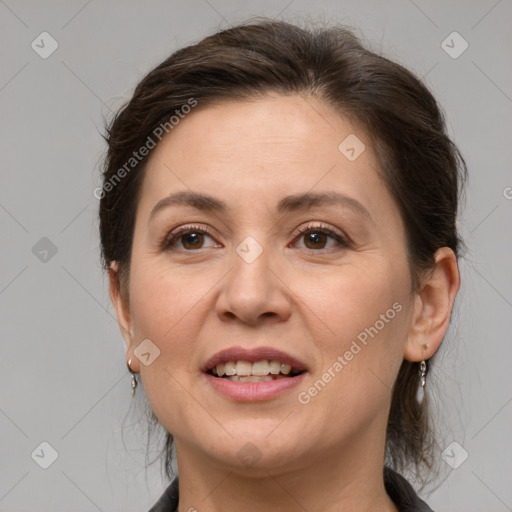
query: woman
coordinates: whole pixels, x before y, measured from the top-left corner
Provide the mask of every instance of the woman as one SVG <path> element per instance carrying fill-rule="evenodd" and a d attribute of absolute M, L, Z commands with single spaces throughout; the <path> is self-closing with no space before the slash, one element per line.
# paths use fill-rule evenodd
<path fill-rule="evenodd" d="M 167 429 L 166 466 L 169 477 L 173 441 L 179 474 L 151 511 L 341 511 L 431 511 L 399 472 L 424 477 L 432 464 L 434 439 L 427 412 L 428 368 L 445 335 L 460 282 L 457 259 L 459 244 L 456 223 L 459 192 L 466 173 L 464 161 L 446 134 L 443 117 L 431 93 L 405 68 L 365 49 L 351 32 L 343 28 L 306 30 L 286 23 L 262 20 L 225 30 L 173 54 L 142 79 L 132 98 L 110 124 L 100 206 L 100 229 L 103 259 L 110 278 L 110 294 L 127 348 L 127 361 L 135 392 L 138 372 L 155 417 Z"/>

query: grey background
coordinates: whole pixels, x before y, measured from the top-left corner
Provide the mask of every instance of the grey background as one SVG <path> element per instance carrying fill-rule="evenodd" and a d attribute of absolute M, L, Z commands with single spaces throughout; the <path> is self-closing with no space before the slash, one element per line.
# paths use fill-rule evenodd
<path fill-rule="evenodd" d="M 124 345 L 108 301 L 108 289 L 99 264 L 95 189 L 99 184 L 99 164 L 104 148 L 101 137 L 103 118 L 128 98 L 138 80 L 172 51 L 255 14 L 291 20 L 305 16 L 356 26 L 373 48 L 379 50 L 423 76 L 446 111 L 449 127 L 471 170 L 466 206 L 460 225 L 469 249 L 461 265 L 463 284 L 452 328 L 429 383 L 436 384 L 444 419 L 437 425 L 445 447 L 455 440 L 470 454 L 456 470 L 441 460 L 445 480 L 427 499 L 436 512 L 462 510 L 472 512 L 512 510 L 512 467 L 510 426 L 512 421 L 511 350 L 510 342 L 512 297 L 510 256 L 512 244 L 511 217 L 512 178 L 511 174 L 512 68 L 510 62 L 512 7 L 511 0 L 446 1 L 265 1 L 193 0 L 189 2 L 161 1 L 33 1 L 0 0 L 0 41 L 2 52 L 0 83 L 0 156 L 1 160 L 0 219 L 2 230 L 0 288 L 1 323 L 0 502 L 1 511 L 144 511 L 151 506 L 166 486 L 157 463 L 145 470 L 146 433 L 140 392 L 131 406 L 130 379 L 125 366 Z M 30 45 L 43 30 L 51 34 L 60 46 L 49 58 L 43 60 Z M 470 46 L 455 60 L 440 47 L 443 40 L 457 30 Z M 35 463 L 51 455 L 40 443 L 49 442 L 59 456 L 47 470 Z M 157 440 L 150 455 L 157 455 Z"/>

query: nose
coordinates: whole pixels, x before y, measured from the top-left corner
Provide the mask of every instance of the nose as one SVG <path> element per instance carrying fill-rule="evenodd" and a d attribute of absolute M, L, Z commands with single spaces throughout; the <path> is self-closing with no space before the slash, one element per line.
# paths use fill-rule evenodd
<path fill-rule="evenodd" d="M 223 286 L 218 296 L 216 304 L 216 313 L 222 321 L 238 321 L 248 325 L 255 326 L 262 322 L 278 322 L 287 320 L 290 316 L 292 307 L 290 291 L 287 285 L 279 275 L 278 269 L 273 267 L 269 252 L 264 250 L 262 254 L 254 261 L 249 263 L 235 253 L 233 259 L 233 267 L 222 282 Z"/>

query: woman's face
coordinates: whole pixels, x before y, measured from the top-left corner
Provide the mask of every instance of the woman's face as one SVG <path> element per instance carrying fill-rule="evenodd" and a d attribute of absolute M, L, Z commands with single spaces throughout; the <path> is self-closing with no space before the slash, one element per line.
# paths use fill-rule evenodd
<path fill-rule="evenodd" d="M 312 98 L 275 96 L 244 102 L 227 102 L 191 111 L 153 151 L 147 167 L 137 211 L 125 322 L 133 370 L 140 372 L 146 394 L 158 419 L 174 435 L 178 452 L 202 458 L 203 462 L 227 467 L 296 468 L 342 452 L 360 457 L 361 450 L 383 442 L 392 389 L 410 332 L 413 306 L 404 227 L 397 207 L 377 172 L 378 162 L 368 136 L 323 103 Z M 280 372 L 237 382 L 214 374 L 212 365 L 219 362 L 229 372 L 238 374 Z"/>

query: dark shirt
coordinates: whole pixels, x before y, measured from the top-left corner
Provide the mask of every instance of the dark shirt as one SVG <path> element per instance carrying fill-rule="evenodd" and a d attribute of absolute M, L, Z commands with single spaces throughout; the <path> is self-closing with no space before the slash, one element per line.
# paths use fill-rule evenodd
<path fill-rule="evenodd" d="M 400 512 L 433 512 L 431 508 L 423 501 L 419 498 L 411 485 L 401 475 L 386 467 L 384 470 L 384 482 L 387 493 Z M 179 495 L 178 478 L 175 478 L 172 482 L 166 489 L 158 501 L 148 512 L 177 512 L 178 508 Z"/>

